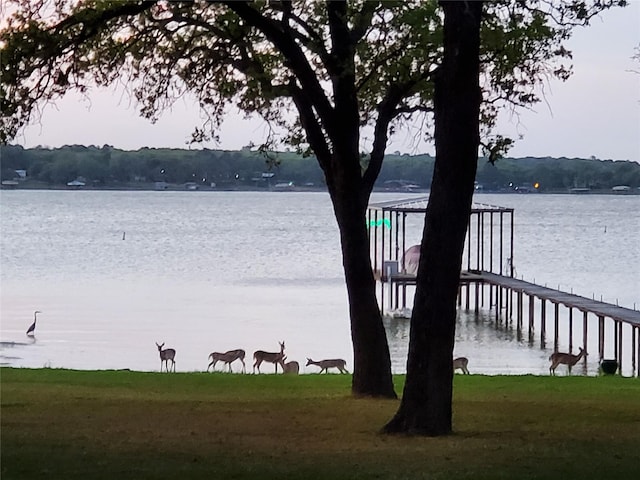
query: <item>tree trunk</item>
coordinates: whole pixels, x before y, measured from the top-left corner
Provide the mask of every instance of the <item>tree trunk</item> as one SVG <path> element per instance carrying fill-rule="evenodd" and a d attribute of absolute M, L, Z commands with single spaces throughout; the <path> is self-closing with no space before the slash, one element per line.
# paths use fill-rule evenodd
<path fill-rule="evenodd" d="M 342 169 L 335 177 L 338 181 L 329 188 L 340 233 L 343 263 L 348 297 L 354 360 L 352 387 L 352 393 L 357 396 L 369 396 L 391 398 L 397 398 L 393 385 L 390 356 L 386 335 L 375 291 L 375 281 L 372 273 L 368 232 L 366 226 L 366 212 L 367 202 L 357 186 L 361 182 L 360 178 L 348 178 L 350 174 Z"/>
<path fill-rule="evenodd" d="M 434 104 L 436 159 L 430 196 L 426 215 L 411 325 L 406 382 L 400 407 L 393 419 L 384 427 L 383 432 L 437 436 L 452 433 L 452 398 L 453 376 L 452 357 L 455 337 L 456 303 L 466 231 L 470 215 L 479 146 L 479 116 L 481 97 L 479 82 L 479 34 L 482 2 L 442 1 L 441 5 L 445 13 L 443 63 L 436 75 Z"/>

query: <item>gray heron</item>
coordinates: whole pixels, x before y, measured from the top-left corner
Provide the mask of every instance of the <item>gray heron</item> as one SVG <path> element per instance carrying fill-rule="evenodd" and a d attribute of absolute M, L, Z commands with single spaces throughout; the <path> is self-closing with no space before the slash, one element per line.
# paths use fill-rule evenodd
<path fill-rule="evenodd" d="M 42 313 L 41 311 L 37 311 L 37 309 L 34 313 L 34 318 L 33 322 L 29 328 L 27 329 L 26 334 L 29 336 L 33 336 L 35 331 L 37 318 L 37 314 Z"/>

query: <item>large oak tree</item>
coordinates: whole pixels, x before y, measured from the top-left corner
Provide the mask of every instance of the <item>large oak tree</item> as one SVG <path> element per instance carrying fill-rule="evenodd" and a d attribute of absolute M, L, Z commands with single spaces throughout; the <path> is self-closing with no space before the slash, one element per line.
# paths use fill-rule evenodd
<path fill-rule="evenodd" d="M 313 153 L 324 173 L 340 233 L 354 354 L 353 394 L 395 397 L 387 341 L 375 292 L 365 215 L 374 182 L 380 172 L 389 135 L 420 115 L 424 121 L 422 135 L 430 136 L 434 120 L 438 155 L 427 233 L 418 281 L 417 307 L 413 317 L 408 380 L 405 413 L 430 411 L 424 422 L 401 421 L 388 430 L 446 433 L 448 429 L 424 427 L 434 418 L 443 416 L 450 425 L 451 353 L 455 323 L 455 295 L 459 271 L 458 246 L 441 249 L 449 234 L 458 236 L 468 217 L 467 198 L 474 174 L 467 157 L 477 145 L 477 134 L 466 136 L 478 124 L 492 156 L 509 141 L 489 136 L 501 105 L 526 106 L 540 100 L 535 87 L 549 77 L 567 78 L 570 53 L 562 46 L 574 24 L 586 23 L 593 15 L 618 1 L 500 1 L 486 5 L 481 30 L 479 77 L 484 100 L 475 119 L 475 93 L 472 107 L 458 111 L 457 85 L 447 86 L 452 71 L 476 77 L 471 65 L 443 62 L 443 17 L 453 12 L 478 10 L 471 2 L 454 2 L 441 8 L 436 1 L 197 1 L 193 2 L 68 0 L 50 1 L 14 0 L 5 2 L 6 14 L 0 32 L 2 64 L 0 88 L 0 140 L 8 141 L 47 103 L 74 89 L 87 93 L 91 87 L 120 82 L 138 104 L 141 114 L 153 120 L 183 94 L 191 94 L 207 117 L 194 131 L 194 141 L 213 138 L 229 104 L 261 115 L 280 132 L 286 132 L 282 140 Z M 455 127 L 457 114 L 469 115 L 465 122 L 465 148 L 452 150 L 450 127 Z M 448 34 L 449 47 L 467 45 L 467 29 Z M 410 386 L 425 381 L 428 394 L 412 396 Z M 426 261 L 433 261 L 440 254 L 446 256 L 429 277 Z M 434 331 L 438 332 L 431 342 L 415 342 Z M 456 227 L 450 231 L 444 223 L 454 214 Z M 421 353 L 416 350 L 421 344 L 428 350 Z M 440 302 L 432 297 L 445 293 Z M 445 343 L 435 346 L 436 337 Z M 430 287 L 441 283 L 439 291 Z"/>

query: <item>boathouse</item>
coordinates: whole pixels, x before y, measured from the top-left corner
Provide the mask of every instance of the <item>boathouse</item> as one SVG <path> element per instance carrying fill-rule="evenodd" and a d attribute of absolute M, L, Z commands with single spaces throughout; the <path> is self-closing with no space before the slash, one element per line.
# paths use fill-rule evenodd
<path fill-rule="evenodd" d="M 621 374 L 625 362 L 630 362 L 632 375 L 640 376 L 640 311 L 630 309 L 542 286 L 516 278 L 514 264 L 514 209 L 474 202 L 471 211 L 465 245 L 458 297 L 458 307 L 478 312 L 482 309 L 491 311 L 496 321 L 511 326 L 514 322 L 519 337 L 527 334 L 531 345 L 539 339 L 541 349 L 553 340 L 553 350 L 557 352 L 561 345 L 571 353 L 579 345 L 588 352 L 589 332 L 597 333 L 597 359 L 615 361 Z M 377 280 L 378 301 L 383 315 L 409 318 L 416 284 L 415 253 L 420 242 L 429 197 L 416 197 L 407 199 L 369 204 L 367 215 L 372 266 Z"/>

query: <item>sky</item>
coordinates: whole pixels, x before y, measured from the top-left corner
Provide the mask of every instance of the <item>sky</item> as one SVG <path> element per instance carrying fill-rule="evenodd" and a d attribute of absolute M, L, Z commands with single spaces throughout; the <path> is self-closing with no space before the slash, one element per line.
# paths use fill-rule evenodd
<path fill-rule="evenodd" d="M 590 158 L 640 161 L 640 63 L 631 59 L 635 48 L 640 46 L 640 0 L 630 0 L 629 6 L 608 11 L 595 19 L 589 27 L 577 29 L 567 46 L 573 51 L 574 75 L 566 82 L 552 81 L 544 86 L 545 101 L 515 117 L 506 111 L 500 117 L 498 133 L 515 138 L 524 135 L 509 152 L 508 157 L 547 157 Z M 28 147 L 43 146 L 52 148 L 73 144 L 101 146 L 107 144 L 124 150 L 135 150 L 143 147 L 160 148 L 189 148 L 187 142 L 194 127 L 201 123 L 196 105 L 187 100 L 179 101 L 154 124 L 139 117 L 135 108 L 120 90 L 92 90 L 89 101 L 72 94 L 44 108 L 39 122 L 24 129 L 13 142 Z M 201 144 L 205 148 L 238 150 L 252 142 L 258 144 L 266 137 L 267 128 L 260 119 L 244 119 L 244 114 L 231 110 L 220 132 L 220 142 Z M 416 142 L 408 131 L 401 131 L 392 138 L 387 151 L 414 154 L 435 154 L 433 144 Z"/>

